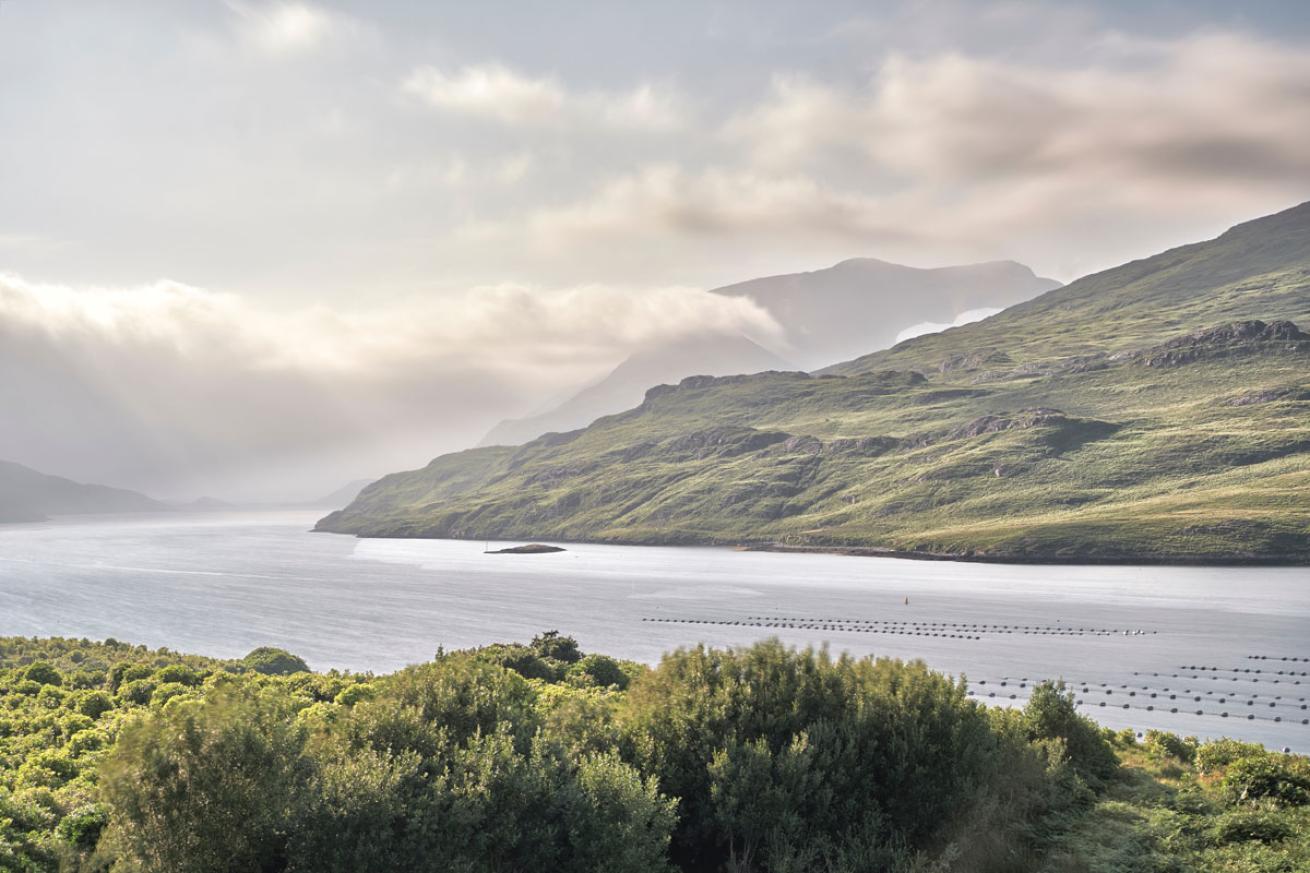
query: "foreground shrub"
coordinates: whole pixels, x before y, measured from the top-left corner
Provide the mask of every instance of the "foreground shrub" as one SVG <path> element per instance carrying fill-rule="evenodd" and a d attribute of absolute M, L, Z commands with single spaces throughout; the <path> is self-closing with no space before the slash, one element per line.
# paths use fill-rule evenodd
<path fill-rule="evenodd" d="M 1113 771 L 1102 754 L 1115 736 L 1078 717 L 1067 694 L 1055 686 L 1038 690 L 1028 709 L 984 709 L 966 698 L 961 684 L 914 664 L 796 652 L 774 641 L 735 651 L 686 650 L 670 655 L 658 669 L 579 652 L 569 638 L 544 633 L 529 646 L 506 645 L 439 655 L 436 661 L 378 677 L 337 673 L 262 675 L 243 662 L 218 661 L 122 644 L 0 639 L 0 870 L 26 873 L 162 871 L 501 873 L 560 870 L 572 873 L 1031 873 L 1036 870 L 1293 870 L 1310 863 L 1310 844 L 1301 837 L 1310 808 L 1296 806 L 1306 761 L 1245 744 L 1206 744 L 1196 754 L 1218 777 L 1199 778 L 1172 735 L 1151 735 L 1141 746 L 1122 732 L 1117 739 L 1131 768 L 1106 797 L 1089 787 Z M 61 687 L 27 678 L 28 668 L 41 661 L 63 674 Z M 74 676 L 99 677 L 103 687 L 79 688 Z M 1229 865 L 1198 862 L 1205 853 Z"/>
<path fill-rule="evenodd" d="M 287 702 L 276 694 L 248 689 L 225 689 L 202 701 L 182 703 L 136 721 L 125 729 L 101 773 L 102 794 L 112 810 L 104 839 L 110 855 L 127 860 L 133 870 L 161 873 L 280 869 L 285 866 L 287 833 L 308 782 L 311 768 L 304 754 L 305 737 L 291 719 Z"/>
<path fill-rule="evenodd" d="M 1172 733 L 1156 730 L 1147 730 L 1144 740 L 1144 744 L 1147 750 L 1159 757 L 1172 758 L 1185 763 L 1190 763 L 1195 759 L 1197 748 L 1196 739 L 1185 740 Z"/>
<path fill-rule="evenodd" d="M 1214 775 L 1220 773 L 1232 763 L 1241 758 L 1262 756 L 1266 752 L 1261 745 L 1224 738 L 1203 744 L 1196 751 L 1195 762 L 1200 773 L 1204 775 Z"/>
<path fill-rule="evenodd" d="M 1229 813 L 1222 816 L 1212 830 L 1212 840 L 1217 846 L 1246 842 L 1278 843 L 1292 836 L 1293 830 L 1289 823 L 1275 814 L 1263 811 L 1242 811 Z"/>
<path fill-rule="evenodd" d="M 1266 799 L 1283 806 L 1303 806 L 1310 802 L 1310 769 L 1303 759 L 1261 752 L 1261 754 L 1239 758 L 1229 765 L 1222 780 L 1222 785 L 1226 795 L 1232 802 L 1246 802 Z"/>
<path fill-rule="evenodd" d="M 1118 761 L 1111 746 L 1095 722 L 1077 713 L 1073 694 L 1066 690 L 1063 683 L 1044 682 L 1035 687 L 1023 711 L 1030 741 L 1054 741 L 1061 743 L 1069 764 L 1079 776 L 1094 786 L 1099 786 L 1114 775 L 1118 767 Z"/>
<path fill-rule="evenodd" d="M 377 696 L 350 709 L 337 729 L 319 739 L 319 769 L 311 792 L 312 807 L 291 845 L 289 870 L 319 871 L 391 870 L 475 873 L 507 871 L 566 870 L 581 873 L 662 873 L 668 869 L 667 846 L 673 825 L 674 803 L 659 794 L 656 784 L 609 751 L 591 752 L 550 736 L 565 722 L 544 721 L 533 686 L 519 674 L 471 655 L 458 655 L 408 670 L 376 684 Z M 566 697 L 544 711 L 549 717 L 571 708 L 571 699 L 604 703 L 596 691 L 560 689 Z"/>
<path fill-rule="evenodd" d="M 659 667 L 633 684 L 619 712 L 627 741 L 639 766 L 659 780 L 661 790 L 680 799 L 680 822 L 674 838 L 675 859 L 688 868 L 713 870 L 730 863 L 742 869 L 805 869 L 838 863 L 844 852 L 857 852 L 877 869 L 892 869 L 909 852 L 926 847 L 944 823 L 968 806 L 989 774 L 988 759 L 996 744 L 985 714 L 965 696 L 964 686 L 914 663 L 830 658 L 825 651 L 794 651 L 773 640 L 744 650 L 688 649 L 666 656 Z"/>

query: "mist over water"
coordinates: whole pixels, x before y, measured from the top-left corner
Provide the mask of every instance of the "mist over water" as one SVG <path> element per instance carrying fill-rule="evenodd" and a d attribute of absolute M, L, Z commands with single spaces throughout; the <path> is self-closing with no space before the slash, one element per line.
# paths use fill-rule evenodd
<path fill-rule="evenodd" d="M 1021 703 L 1036 680 L 1064 677 L 1096 720 L 1113 727 L 1158 728 L 1203 736 L 1237 736 L 1296 750 L 1310 749 L 1308 710 L 1310 661 L 1279 661 L 1280 657 L 1310 658 L 1310 590 L 1304 568 L 1076 567 L 1019 566 L 740 552 L 723 549 L 571 545 L 562 554 L 483 555 L 483 542 L 436 540 L 362 540 L 307 532 L 315 517 L 307 512 L 62 520 L 39 525 L 0 526 L 0 611 L 7 634 L 108 638 L 216 656 L 239 657 L 258 645 L 280 645 L 304 657 L 314 668 L 387 671 L 431 658 L 436 651 L 528 638 L 547 628 L 575 635 L 585 649 L 654 663 L 666 650 L 699 642 L 736 646 L 774 635 L 793 645 L 829 645 L 834 651 L 922 659 L 937 670 L 967 675 L 975 695 L 989 703 Z"/>

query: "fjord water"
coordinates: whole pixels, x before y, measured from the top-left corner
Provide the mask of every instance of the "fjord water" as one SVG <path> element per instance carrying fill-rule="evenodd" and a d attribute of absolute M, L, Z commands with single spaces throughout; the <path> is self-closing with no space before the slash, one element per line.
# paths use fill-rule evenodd
<path fill-rule="evenodd" d="M 438 650 L 528 638 L 546 628 L 576 635 L 585 649 L 654 663 L 665 650 L 692 643 L 743 644 L 774 635 L 794 645 L 827 644 L 835 651 L 923 659 L 934 668 L 968 677 L 973 693 L 990 703 L 1021 703 L 1037 679 L 1068 679 L 1087 713 L 1111 727 L 1159 728 L 1206 737 L 1236 736 L 1302 751 L 1310 749 L 1310 571 L 1304 568 L 1025 566 L 742 552 L 725 549 L 574 545 L 555 555 L 486 555 L 483 542 L 436 540 L 364 540 L 310 532 L 312 513 L 263 513 L 65 519 L 42 524 L 0 526 L 0 635 L 105 637 L 222 657 L 237 657 L 259 645 L 283 646 L 318 668 L 387 671 L 430 658 Z"/>

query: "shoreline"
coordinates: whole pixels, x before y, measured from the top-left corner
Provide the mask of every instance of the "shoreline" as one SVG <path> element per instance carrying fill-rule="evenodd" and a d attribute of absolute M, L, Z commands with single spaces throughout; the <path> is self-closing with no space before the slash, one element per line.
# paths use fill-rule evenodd
<path fill-rule="evenodd" d="M 739 546 L 740 551 L 836 554 L 857 557 L 895 558 L 909 560 L 1022 565 L 1070 566 L 1074 565 L 1099 566 L 1258 567 L 1310 567 L 1310 558 L 1304 559 L 1283 556 L 1267 557 L 1236 556 L 1232 557 L 1102 556 L 1022 556 L 969 553 L 948 553 L 893 549 L 888 547 L 848 546 L 803 546 L 772 543 L 768 544 Z"/>
<path fill-rule="evenodd" d="M 797 545 L 774 542 L 753 542 L 710 540 L 629 540 L 578 538 L 552 540 L 548 537 L 458 536 L 432 536 L 374 533 L 360 533 L 316 527 L 308 532 L 342 535 L 363 539 L 449 540 L 475 542 L 489 539 L 507 541 L 527 539 L 587 545 L 690 548 L 719 548 L 737 551 L 807 554 L 823 554 L 925 561 L 1043 566 L 1256 567 L 1310 567 L 1310 557 L 1284 556 L 1163 556 L 1141 555 L 1107 556 L 1083 555 L 1071 556 L 994 554 L 971 552 L 936 552 L 875 546 Z"/>

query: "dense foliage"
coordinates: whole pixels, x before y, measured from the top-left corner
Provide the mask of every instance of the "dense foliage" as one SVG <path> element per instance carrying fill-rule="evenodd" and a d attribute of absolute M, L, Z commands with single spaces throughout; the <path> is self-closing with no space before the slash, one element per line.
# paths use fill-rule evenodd
<path fill-rule="evenodd" d="M 1040 687 L 1024 710 L 988 710 L 967 698 L 962 684 L 915 663 L 830 656 L 767 642 L 741 650 L 686 649 L 670 654 L 654 669 L 580 651 L 572 639 L 549 631 L 526 645 L 508 644 L 448 653 L 388 676 L 310 673 L 290 653 L 263 649 L 240 661 L 222 661 L 106 641 L 0 639 L 0 871 L 465 871 L 471 873 L 560 870 L 598 873 L 928 871 L 1297 869 L 1273 864 L 1281 856 L 1304 859 L 1309 771 L 1305 760 L 1233 742 L 1206 744 L 1153 733 L 1140 744 L 1110 735 L 1075 713 L 1071 696 L 1055 685 Z M 1110 811 L 1125 791 L 1145 806 L 1129 835 L 1152 866 L 1128 866 L 1086 847 L 1121 821 Z M 1222 866 L 1239 855 L 1247 867 Z"/>
<path fill-rule="evenodd" d="M 1130 735 L 1119 738 L 1120 773 L 1089 810 L 1070 821 L 1050 842 L 1045 869 L 1055 873 L 1287 873 L 1310 869 L 1310 758 L 1266 751 L 1260 745 L 1224 740 L 1203 744 L 1169 734 L 1148 732 L 1144 742 L 1135 743 Z"/>

